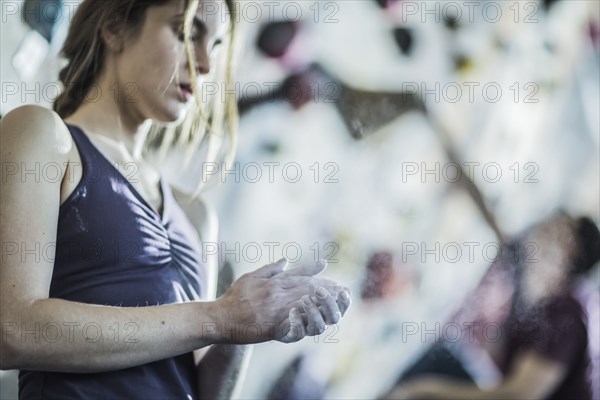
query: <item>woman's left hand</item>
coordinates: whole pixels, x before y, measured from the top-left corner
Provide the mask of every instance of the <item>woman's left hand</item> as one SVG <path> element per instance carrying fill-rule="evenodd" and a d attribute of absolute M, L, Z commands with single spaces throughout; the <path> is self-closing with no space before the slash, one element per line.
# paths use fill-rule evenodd
<path fill-rule="evenodd" d="M 290 343 L 295 342 L 307 336 L 315 336 L 319 335 L 325 331 L 327 325 L 333 325 L 338 323 L 341 318 L 345 315 L 351 304 L 351 299 L 348 289 L 343 287 L 338 287 L 331 281 L 332 285 L 328 285 L 329 289 L 324 286 L 318 287 L 313 296 L 304 296 L 301 300 L 302 313 L 298 306 L 291 309 L 289 315 L 289 330 L 286 336 L 279 341 L 286 343 Z"/>

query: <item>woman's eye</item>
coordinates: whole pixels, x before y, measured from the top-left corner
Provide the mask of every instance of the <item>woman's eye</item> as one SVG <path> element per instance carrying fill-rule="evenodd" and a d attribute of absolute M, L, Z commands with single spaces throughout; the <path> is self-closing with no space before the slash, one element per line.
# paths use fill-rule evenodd
<path fill-rule="evenodd" d="M 189 39 L 193 41 L 197 41 L 200 38 L 199 33 L 193 30 L 190 35 L 189 38 Z M 179 30 L 177 33 L 178 40 L 183 42 L 185 39 L 185 34 L 183 30 Z"/>
<path fill-rule="evenodd" d="M 211 53 L 216 52 L 220 49 L 222 43 L 221 40 L 218 40 L 214 42 L 211 49 L 210 50 Z"/>

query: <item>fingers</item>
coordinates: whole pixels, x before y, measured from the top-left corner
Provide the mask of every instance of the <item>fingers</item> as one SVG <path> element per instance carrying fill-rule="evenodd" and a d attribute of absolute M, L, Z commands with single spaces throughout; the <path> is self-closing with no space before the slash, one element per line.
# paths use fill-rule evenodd
<path fill-rule="evenodd" d="M 351 304 L 351 300 L 350 291 L 348 287 L 337 285 L 322 285 L 322 287 L 328 291 L 330 295 L 334 298 L 338 308 L 341 313 L 341 316 L 344 316 Z M 316 301 L 317 297 L 312 295 L 313 300 L 318 304 L 322 304 L 322 301 Z"/>
<path fill-rule="evenodd" d="M 344 316 L 352 303 L 349 289 L 347 287 L 335 285 L 334 287 L 322 286 L 318 288 L 310 298 L 320 311 L 323 318 L 328 325 L 338 323 L 340 318 Z M 302 299 L 289 304 L 289 305 L 303 309 Z M 324 289 L 323 294 L 327 293 L 327 296 L 319 296 L 320 289 Z M 339 318 L 335 315 L 338 311 L 340 315 Z"/>
<path fill-rule="evenodd" d="M 351 299 L 348 288 L 341 286 L 339 291 L 335 291 L 335 296 L 328 288 L 321 287 L 315 292 L 315 296 L 311 296 L 311 300 L 317 305 L 324 319 L 328 325 L 337 324 L 341 318 L 345 315 L 351 304 Z"/>
<path fill-rule="evenodd" d="M 277 278 L 281 287 L 285 289 L 300 288 L 311 288 L 310 293 L 311 294 L 319 287 L 324 287 L 330 291 L 333 295 L 337 296 L 337 293 L 345 288 L 330 280 L 309 276 L 289 276 L 287 270 L 286 272 L 278 275 Z"/>
<path fill-rule="evenodd" d="M 262 267 L 251 273 L 253 276 L 263 278 L 269 278 L 284 271 L 288 264 L 287 259 L 283 258 L 278 261 L 274 263 L 266 265 Z"/>
<path fill-rule="evenodd" d="M 346 289 L 339 292 L 336 301 L 339 309 L 341 313 L 341 316 L 344 316 L 351 304 L 351 298 L 349 292 L 350 291 Z"/>
<path fill-rule="evenodd" d="M 310 296 L 304 296 L 302 299 L 302 306 L 306 314 L 307 319 L 306 334 L 309 336 L 314 336 L 319 335 L 324 332 L 326 328 L 326 324 L 320 310 L 314 302 L 310 298 Z"/>
<path fill-rule="evenodd" d="M 286 343 L 291 343 L 296 342 L 307 336 L 317 336 L 321 334 L 325 331 L 327 325 L 337 324 L 349 308 L 351 303 L 351 299 L 347 288 L 342 288 L 334 297 L 325 287 L 321 287 L 315 291 L 315 295 L 311 296 L 306 295 L 300 300 L 292 303 L 287 324 L 288 329 L 286 334 L 277 340 Z M 301 313 L 299 309 L 305 311 Z"/>
<path fill-rule="evenodd" d="M 325 270 L 327 266 L 327 260 L 320 260 L 316 264 L 305 265 L 285 271 L 285 277 L 296 276 L 313 276 L 317 275 Z"/>
<path fill-rule="evenodd" d="M 308 277 L 312 277 L 317 275 L 326 269 L 327 265 L 327 260 L 321 260 L 314 264 L 304 265 L 287 271 L 286 268 L 289 264 L 288 259 L 283 258 L 272 264 L 268 264 L 251 273 L 253 276 L 264 278 L 270 278 L 280 273 L 284 272 L 286 280 L 291 277 L 298 277 L 305 279 Z M 295 282 L 299 282 L 297 279 Z M 295 286 L 292 283 L 291 286 Z"/>
<path fill-rule="evenodd" d="M 316 292 L 315 291 L 317 300 L 321 306 L 320 308 L 320 312 L 326 324 L 330 325 L 338 323 L 342 316 L 342 314 L 336 301 L 329 291 L 321 286 Z"/>
<path fill-rule="evenodd" d="M 298 309 L 295 307 L 290 310 L 289 315 L 289 329 L 287 333 L 284 337 L 278 340 L 284 343 L 291 343 L 296 342 L 304 338 L 307 334 L 304 321 Z"/>

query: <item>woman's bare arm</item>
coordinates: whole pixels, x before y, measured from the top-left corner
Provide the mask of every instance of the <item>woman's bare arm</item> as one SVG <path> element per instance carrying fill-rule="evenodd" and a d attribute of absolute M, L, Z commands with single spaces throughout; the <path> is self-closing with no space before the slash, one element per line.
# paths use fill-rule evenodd
<path fill-rule="evenodd" d="M 252 346 L 236 345 L 213 345 L 198 366 L 198 378 L 199 398 L 204 399 L 213 399 L 215 400 L 237 398 L 245 376 L 252 351 Z"/>
<path fill-rule="evenodd" d="M 52 276 L 61 185 L 62 179 L 51 179 L 43 172 L 51 165 L 60 166 L 64 174 L 73 143 L 69 133 L 57 115 L 41 108 L 27 106 L 8 114 L 1 121 L 0 127 L 2 178 L 0 221 L 1 228 L 2 258 L 0 273 L 0 305 L 2 329 L 1 354 L 1 368 L 37 369 L 76 372 L 91 372 L 129 367 L 190 351 L 210 344 L 216 339 L 202 334 L 202 323 L 217 323 L 215 304 L 198 302 L 182 305 L 169 305 L 153 307 L 129 308 L 98 306 L 48 298 L 50 281 Z"/>

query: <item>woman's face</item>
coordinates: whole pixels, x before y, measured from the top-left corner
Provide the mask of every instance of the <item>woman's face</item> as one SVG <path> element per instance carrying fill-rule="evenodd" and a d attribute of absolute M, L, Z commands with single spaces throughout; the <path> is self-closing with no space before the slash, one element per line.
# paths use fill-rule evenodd
<path fill-rule="evenodd" d="M 125 106 L 142 119 L 151 119 L 161 122 L 172 122 L 181 118 L 185 113 L 186 105 L 191 99 L 191 76 L 188 65 L 183 36 L 183 22 L 185 18 L 184 2 L 180 0 L 173 0 L 164 5 L 150 7 L 146 12 L 146 16 L 139 34 L 123 44 L 123 51 L 115 56 L 115 67 L 118 85 L 118 92 L 113 90 L 113 95 L 119 94 L 119 104 Z M 211 67 L 211 58 L 227 31 L 229 19 L 225 1 L 210 0 L 206 2 L 201 1 L 191 33 L 191 38 L 195 50 L 197 73 L 200 76 L 208 73 Z"/>

